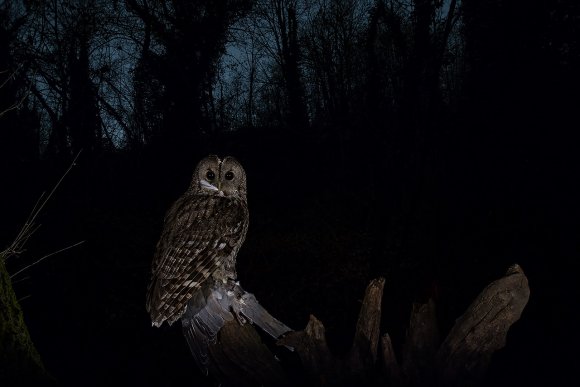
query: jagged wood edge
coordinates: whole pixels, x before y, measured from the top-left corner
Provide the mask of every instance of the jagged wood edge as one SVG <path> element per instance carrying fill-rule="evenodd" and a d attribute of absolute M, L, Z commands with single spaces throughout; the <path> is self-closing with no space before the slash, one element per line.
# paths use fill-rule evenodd
<path fill-rule="evenodd" d="M 278 341 L 278 345 L 286 345 L 295 348 L 307 373 L 315 383 L 331 385 L 353 377 L 364 378 L 368 377 L 367 373 L 376 363 L 380 331 L 381 305 L 385 279 L 378 278 L 371 281 L 366 289 L 360 312 L 348 361 L 335 357 L 330 351 L 326 342 L 324 325 L 312 314 L 306 327 L 303 331 L 291 332 Z"/>
<path fill-rule="evenodd" d="M 437 362 L 438 377 L 441 383 L 450 386 L 471 386 L 480 384 L 483 375 L 487 369 L 493 353 L 505 346 L 507 333 L 510 328 L 520 317 L 529 299 L 530 292 L 527 278 L 519 265 L 515 264 L 508 269 L 505 276 L 493 282 L 486 287 L 471 304 L 466 311 L 456 322 L 437 353 Z"/>

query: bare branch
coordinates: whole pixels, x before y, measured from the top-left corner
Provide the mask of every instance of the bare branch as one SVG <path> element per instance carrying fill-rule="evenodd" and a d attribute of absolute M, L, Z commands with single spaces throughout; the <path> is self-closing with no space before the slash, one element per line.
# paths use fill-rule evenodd
<path fill-rule="evenodd" d="M 10 278 L 13 278 L 31 267 L 39 263 L 45 259 L 65 251 L 80 245 L 81 244 L 85 242 L 84 240 L 74 244 L 61 249 L 46 255 L 37 260 L 31 264 L 28 265 L 14 273 L 10 275 Z"/>
<path fill-rule="evenodd" d="M 41 211 L 65 178 L 72 169 L 81 152 L 79 151 L 67 169 L 47 196 L 45 197 L 45 193 L 42 193 L 32 210 L 25 223 L 10 246 L 0 253 L 0 259 L 6 260 L 7 257 L 20 254 L 25 243 L 36 230 L 38 229 L 39 225 L 38 226 L 34 224 L 36 219 Z"/>

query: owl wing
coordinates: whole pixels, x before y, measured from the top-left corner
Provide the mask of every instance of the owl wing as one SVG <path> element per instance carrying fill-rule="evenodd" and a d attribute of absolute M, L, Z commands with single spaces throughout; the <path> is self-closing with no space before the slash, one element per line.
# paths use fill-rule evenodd
<path fill-rule="evenodd" d="M 187 309 L 181 319 L 183 332 L 196 362 L 202 371 L 207 375 L 212 360 L 209 355 L 209 345 L 216 342 L 217 334 L 226 323 L 236 318 L 241 324 L 248 322 L 255 324 L 277 340 L 286 333 L 293 330 L 272 316 L 259 303 L 254 295 L 243 290 L 238 282 L 229 281 L 226 283 L 218 282 L 198 293 L 189 301 Z M 203 304 L 197 301 L 198 296 L 204 298 Z"/>
<path fill-rule="evenodd" d="M 247 214 L 231 200 L 219 197 L 202 197 L 187 195 L 177 201 L 167 214 L 164 229 L 156 250 L 153 265 L 152 280 L 149 288 L 147 308 L 151 315 L 153 325 L 160 326 L 166 319 L 170 325 L 183 314 L 190 298 L 207 281 L 209 277 L 237 252 L 245 235 L 247 224 Z"/>

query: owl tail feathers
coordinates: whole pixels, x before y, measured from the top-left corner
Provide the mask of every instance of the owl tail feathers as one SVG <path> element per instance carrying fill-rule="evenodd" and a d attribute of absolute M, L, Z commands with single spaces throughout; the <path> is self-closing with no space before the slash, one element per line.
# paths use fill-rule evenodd
<path fill-rule="evenodd" d="M 196 363 L 200 369 L 206 376 L 208 375 L 209 359 L 208 349 L 209 347 L 210 341 L 206 335 L 194 324 L 187 323 L 186 320 L 182 320 L 182 326 L 183 332 L 191 352 L 193 355 Z"/>
<path fill-rule="evenodd" d="M 181 318 L 182 324 L 182 328 L 185 338 L 199 368 L 207 375 L 209 364 L 209 345 L 216 342 L 217 334 L 227 321 L 231 321 L 235 318 L 229 311 L 227 299 L 219 288 L 209 290 L 209 294 L 203 294 L 200 292 L 189 301 L 186 311 Z"/>
<path fill-rule="evenodd" d="M 181 318 L 183 331 L 185 337 L 196 362 L 202 371 L 207 375 L 210 365 L 209 346 L 216 342 L 216 338 L 219 331 L 227 322 L 235 319 L 241 324 L 248 322 L 255 324 L 274 338 L 278 339 L 286 333 L 293 330 L 273 317 L 260 305 L 253 294 L 245 292 L 238 283 L 231 282 L 226 284 L 220 283 L 216 284 L 210 289 L 204 292 L 200 292 L 190 299 L 186 311 Z"/>

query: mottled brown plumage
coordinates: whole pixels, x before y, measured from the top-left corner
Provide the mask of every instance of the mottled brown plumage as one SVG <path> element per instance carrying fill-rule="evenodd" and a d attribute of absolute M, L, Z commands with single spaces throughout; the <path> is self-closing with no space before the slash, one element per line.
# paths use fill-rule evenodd
<path fill-rule="evenodd" d="M 248 212 L 246 194 L 246 176 L 242 167 L 233 157 L 227 157 L 221 160 L 216 156 L 210 156 L 200 161 L 196 168 L 191 185 L 185 194 L 175 202 L 166 215 L 163 231 L 157 246 L 152 266 L 152 276 L 147 295 L 147 309 L 150 314 L 153 326 L 159 326 L 165 321 L 171 324 L 180 318 L 188 308 L 188 302 L 206 288 L 217 282 L 225 283 L 236 278 L 235 264 L 237 254 L 245 238 L 248 225 Z"/>

